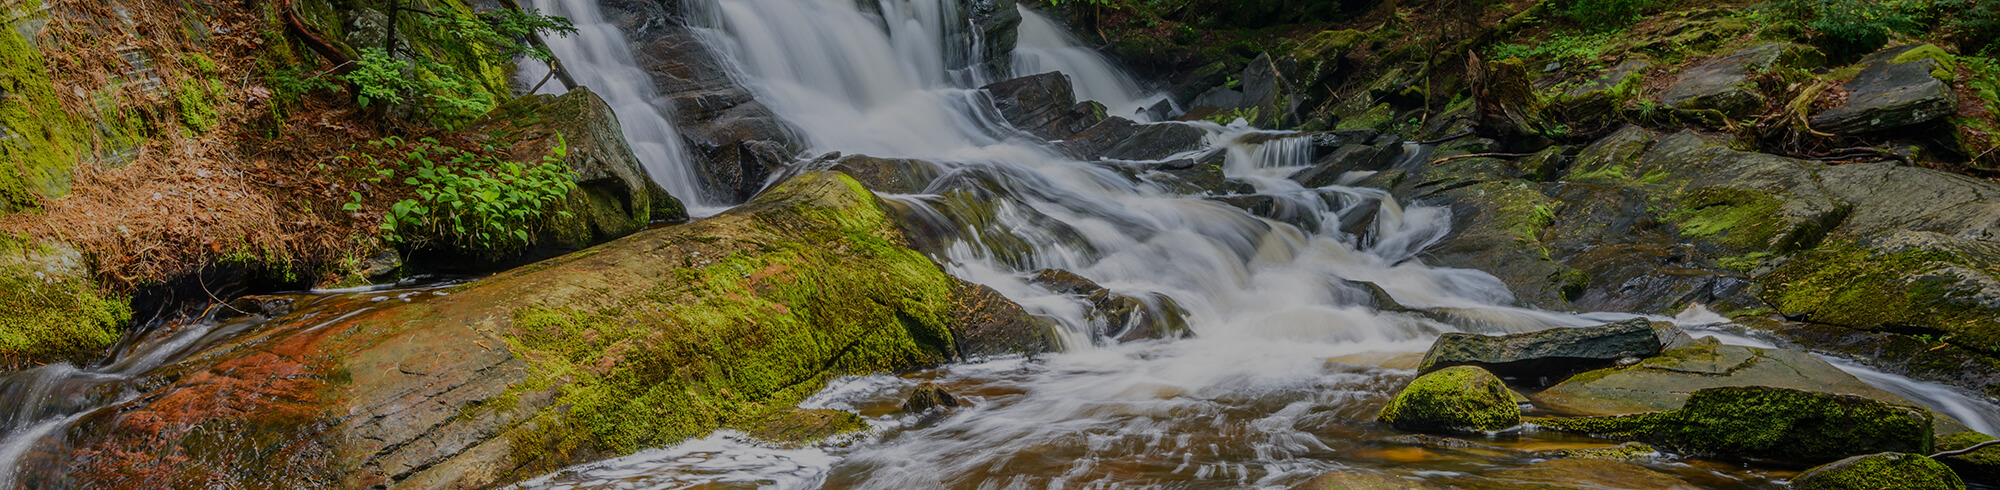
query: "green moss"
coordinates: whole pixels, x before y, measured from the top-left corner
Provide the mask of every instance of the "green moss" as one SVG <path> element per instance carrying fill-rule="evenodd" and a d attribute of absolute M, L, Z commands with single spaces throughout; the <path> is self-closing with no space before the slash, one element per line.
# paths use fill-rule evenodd
<path fill-rule="evenodd" d="M 1677 208 L 1663 216 L 1666 221 L 1675 225 L 1682 237 L 1693 239 L 1709 239 L 1738 250 L 1761 251 L 1770 248 L 1787 224 L 1781 217 L 1782 202 L 1763 191 L 1735 188 L 1709 187 L 1693 190 L 1683 195 Z"/>
<path fill-rule="evenodd" d="M 1924 44 L 1903 53 L 1892 60 L 1897 63 L 1904 63 L 1925 60 L 1933 60 L 1935 63 L 1932 70 L 1932 75 L 1941 80 L 1948 82 L 1956 80 L 1957 64 L 1957 58 L 1937 46 L 1930 44 Z"/>
<path fill-rule="evenodd" d="M 746 427 L 746 432 L 751 436 L 766 441 L 792 446 L 814 444 L 839 436 L 864 431 L 869 427 L 857 414 L 840 410 L 787 408 L 774 411 Z"/>
<path fill-rule="evenodd" d="M 46 252 L 42 250 L 28 250 L 37 246 L 0 244 L 0 364 L 15 366 L 62 361 L 81 363 L 97 358 L 120 337 L 122 328 L 130 321 L 132 313 L 126 299 L 100 293 L 92 282 L 77 271 L 60 271 L 53 268 L 35 266 L 16 258 Z"/>
<path fill-rule="evenodd" d="M 192 79 L 183 81 L 175 92 L 182 123 L 197 133 L 204 133 L 212 129 L 219 123 L 220 117 L 214 103 L 224 91 L 217 81 L 210 80 L 206 83 Z"/>
<path fill-rule="evenodd" d="M 845 374 L 889 371 L 944 362 L 954 354 L 948 310 L 957 283 L 927 258 L 901 245 L 893 222 L 858 181 L 834 173 L 838 183 L 810 185 L 788 182 L 733 213 L 750 224 L 711 246 L 728 253 L 686 258 L 688 266 L 674 270 L 660 285 L 617 297 L 593 309 L 532 306 L 512 311 L 512 332 L 503 336 L 530 362 L 534 380 L 522 389 L 554 389 L 562 411 L 541 414 L 548 421 L 516 441 L 516 460 L 526 461 L 545 456 L 534 444 L 564 446 L 560 441 L 589 441 L 591 449 L 622 453 L 671 443 L 724 426 L 749 426 L 772 410 L 792 405 L 820 389 L 829 378 Z M 792 205 L 779 209 L 772 205 L 798 202 L 839 202 L 840 206 Z M 828 197 L 796 198 L 802 193 L 832 194 Z M 834 179 L 823 174 L 799 179 Z"/>
<path fill-rule="evenodd" d="M 1810 322 L 1874 330 L 1944 332 L 1948 343 L 1987 353 L 2000 352 L 2000 323 L 1995 310 L 1980 304 L 1957 276 L 1940 272 L 1959 260 L 1953 255 L 1939 252 L 1909 251 L 1882 255 L 1850 242 L 1830 243 L 1798 254 L 1772 272 L 1756 279 L 1764 287 L 1760 297 L 1786 315 L 1801 316 Z"/>
<path fill-rule="evenodd" d="M 1932 415 L 1924 409 L 1891 405 L 1857 396 L 1827 394 L 1768 387 L 1725 387 L 1700 390 L 1691 395 L 1684 407 L 1673 411 L 1612 417 L 1540 418 L 1528 421 L 1547 429 L 1645 441 L 1691 454 L 1732 458 L 1753 458 L 1817 464 L 1853 455 L 1889 451 L 1924 451 L 1932 446 Z"/>
<path fill-rule="evenodd" d="M 4 157 L 6 163 L 0 165 L 0 213 L 37 205 L 41 199 L 57 197 L 67 192 L 69 171 L 86 152 L 89 139 L 84 125 L 75 122 L 59 103 L 41 53 L 13 28 L 0 33 L 0 95 L 0 144 L 0 157 Z M 31 1 L 27 5 L 15 7 L 20 11 L 34 12 L 40 3 Z"/>
<path fill-rule="evenodd" d="M 1394 108 L 1386 103 L 1380 103 L 1369 108 L 1364 112 L 1341 117 L 1334 127 L 1338 130 L 1361 129 L 1375 129 L 1388 125 L 1395 117 Z"/>
<path fill-rule="evenodd" d="M 1420 376 L 1390 401 L 1379 414 L 1379 420 L 1403 430 L 1471 430 L 1490 431 L 1508 428 L 1520 423 L 1520 407 L 1514 402 L 1512 393 L 1500 379 L 1483 369 L 1472 366 L 1454 366 Z"/>
<path fill-rule="evenodd" d="M 1882 453 L 1849 458 L 1810 469 L 1792 480 L 1792 488 L 1803 490 L 1918 490 L 1963 489 L 1966 485 L 1949 467 L 1922 455 L 1899 453 Z"/>

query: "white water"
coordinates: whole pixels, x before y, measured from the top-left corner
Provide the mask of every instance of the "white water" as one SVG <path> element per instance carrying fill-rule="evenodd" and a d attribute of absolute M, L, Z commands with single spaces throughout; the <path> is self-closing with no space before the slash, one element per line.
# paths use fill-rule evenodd
<path fill-rule="evenodd" d="M 681 200 L 691 215 L 701 217 L 712 215 L 726 208 L 730 203 L 720 202 L 704 189 L 696 177 L 690 159 L 670 118 L 671 103 L 659 96 L 649 78 L 635 63 L 623 32 L 603 18 L 594 0 L 533 0 L 533 6 L 546 14 L 569 18 L 579 31 L 572 36 L 547 38 L 547 44 L 577 82 L 597 94 L 614 110 L 631 150 L 651 177 L 673 196 Z M 523 80 L 540 80 L 547 74 L 547 66 L 523 61 L 519 78 Z M 565 90 L 558 81 L 551 81 L 540 88 L 540 93 L 559 94 Z"/>
<path fill-rule="evenodd" d="M 882 0 L 866 11 L 849 0 L 703 0 L 692 8 L 706 38 L 761 100 L 802 131 L 814 150 L 922 158 L 944 165 L 948 175 L 922 194 L 886 196 L 928 226 L 952 231 L 939 259 L 958 277 L 991 286 L 1029 310 L 1060 322 L 1068 351 L 1033 360 L 1007 359 L 949 366 L 927 373 L 974 402 L 940 421 L 890 413 L 869 416 L 878 433 L 852 446 L 771 450 L 728 433 L 565 472 L 525 484 L 538 487 L 675 488 L 702 481 L 736 481 L 781 488 L 1044 488 L 1142 486 L 1283 486 L 1324 471 L 1370 464 L 1347 456 L 1367 451 L 1365 436 L 1387 437 L 1364 420 L 1410 372 L 1370 365 L 1388 353 L 1419 354 L 1442 331 L 1498 333 L 1602 323 L 1602 318 L 1515 308 L 1502 282 L 1483 272 L 1427 267 L 1417 254 L 1444 235 L 1450 219 L 1446 209 L 1400 205 L 1378 190 L 1345 187 L 1305 188 L 1283 177 L 1307 164 L 1304 143 L 1242 127 L 1195 123 L 1209 133 L 1207 151 L 1226 151 L 1224 170 L 1280 203 L 1274 220 L 1195 196 L 1178 195 L 1150 180 L 1134 182 L 1105 164 L 1072 161 L 1004 125 L 974 88 L 981 82 L 975 48 L 938 45 L 940 39 L 966 38 L 964 13 L 945 0 Z M 1118 344 L 1104 341 L 1079 302 L 1026 281 L 1033 270 L 1067 269 L 1124 295 L 1164 294 L 1187 310 L 1194 338 Z M 1134 107 L 1156 99 L 1029 11 L 1015 60 L 1016 75 L 1054 68 L 1069 74 L 1080 91 L 1113 107 Z M 888 375 L 838 381 L 808 404 L 847 409 L 877 405 L 917 382 Z M 1359 282 L 1375 283 L 1404 305 L 1449 310 L 1454 321 L 1375 310 Z M 1337 224 L 1360 213 L 1376 216 L 1361 234 L 1343 232 Z M 960 219 L 989 212 L 992 220 Z M 1412 147 L 1412 162 L 1427 148 Z"/>
<path fill-rule="evenodd" d="M 1123 71 L 1113 68 L 1112 63 L 1100 53 L 1083 47 L 1063 28 L 1042 14 L 1024 6 L 1017 6 L 1023 19 L 1018 29 L 1018 45 L 1013 53 L 1012 66 L 1015 74 L 1022 75 L 1059 71 L 1068 75 L 1079 100 L 1093 100 L 1105 105 L 1109 114 L 1145 121 L 1134 115 L 1165 98 L 1164 94 L 1143 95 L 1139 84 Z"/>

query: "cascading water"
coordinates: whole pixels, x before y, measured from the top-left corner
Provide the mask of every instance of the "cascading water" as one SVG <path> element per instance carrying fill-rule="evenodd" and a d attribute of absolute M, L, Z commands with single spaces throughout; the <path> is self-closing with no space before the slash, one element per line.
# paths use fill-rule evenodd
<path fill-rule="evenodd" d="M 852 0 L 706 0 L 693 3 L 697 25 L 767 105 L 804 132 L 814 149 L 936 161 L 945 174 L 922 193 L 884 196 L 920 227 L 950 235 L 934 253 L 953 275 L 993 287 L 1029 310 L 1060 322 L 1068 351 L 1036 360 L 1008 359 L 949 366 L 907 377 L 870 376 L 840 380 L 801 406 L 856 410 L 878 433 L 850 448 L 768 449 L 726 431 L 702 440 L 564 471 L 522 485 L 532 487 L 670 488 L 711 481 L 751 482 L 784 488 L 1041 488 L 1150 486 L 1232 487 L 1286 485 L 1331 469 L 1409 470 L 1409 460 L 1370 441 L 1395 435 L 1365 421 L 1411 372 L 1384 366 L 1408 363 L 1441 332 L 1463 330 L 1496 333 L 1601 323 L 1606 319 L 1515 308 L 1503 283 L 1483 272 L 1426 267 L 1416 255 L 1446 234 L 1450 216 L 1443 208 L 1401 206 L 1380 190 L 1334 186 L 1309 189 L 1285 177 L 1309 164 L 1302 139 L 1240 126 L 1189 123 L 1208 133 L 1206 148 L 1176 157 L 1221 151 L 1225 174 L 1278 203 L 1268 218 L 1117 171 L 1118 162 L 1076 162 L 1005 125 L 977 91 L 977 48 L 924 44 L 939 39 L 968 39 L 964 15 L 950 0 L 881 0 L 858 7 Z M 1112 343 L 1078 301 L 1028 281 L 1034 270 L 1066 269 L 1125 296 L 1169 298 L 1186 310 L 1192 339 Z M 1157 100 L 1035 12 L 1024 10 L 1014 75 L 1058 69 L 1087 97 L 1119 109 Z M 895 413 L 896 395 L 922 380 L 933 380 L 975 402 L 941 419 Z M 1725 473 L 1683 465 L 1669 470 L 1697 484 L 1720 487 L 1759 486 L 1771 479 L 1751 472 Z M 1437 456 L 1420 471 L 1446 474 L 1526 461 Z M 1400 304 L 1451 312 L 1452 324 L 1416 314 L 1377 310 L 1365 283 L 1374 284 Z M 1430 148 L 1409 144 L 1406 160 L 1420 163 Z M 1534 444 L 1559 444 L 1562 436 L 1546 436 Z"/>
<path fill-rule="evenodd" d="M 578 30 L 572 36 L 547 39 L 547 45 L 579 83 L 597 94 L 613 109 L 630 148 L 651 177 L 686 206 L 689 213 L 695 216 L 708 216 L 727 208 L 728 204 L 713 197 L 698 181 L 678 133 L 670 120 L 671 104 L 658 95 L 648 76 L 637 67 L 624 34 L 603 17 L 594 0 L 533 0 L 533 6 L 547 14 L 569 18 Z M 521 80 L 541 80 L 548 69 L 535 63 L 523 62 L 521 69 Z M 548 83 L 539 90 L 546 94 L 560 94 L 565 90 L 558 84 Z"/>

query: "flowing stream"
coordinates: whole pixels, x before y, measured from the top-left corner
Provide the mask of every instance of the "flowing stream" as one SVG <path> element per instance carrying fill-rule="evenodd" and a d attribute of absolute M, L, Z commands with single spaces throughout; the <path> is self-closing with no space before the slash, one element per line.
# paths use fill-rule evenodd
<path fill-rule="evenodd" d="M 820 446 L 773 449 L 730 432 L 551 474 L 521 485 L 534 488 L 684 488 L 689 486 L 807 488 L 1280 488 L 1328 471 L 1378 472 L 1414 479 L 1440 479 L 1533 463 L 1536 457 L 1515 451 L 1606 446 L 1610 441 L 1543 433 L 1502 433 L 1479 441 L 1505 449 L 1429 450 L 1390 441 L 1402 435 L 1371 422 L 1377 410 L 1411 376 L 1415 358 L 1442 332 L 1502 333 L 1599 324 L 1631 314 L 1572 315 L 1517 308 L 1502 282 L 1481 271 L 1427 267 L 1418 254 L 1449 231 L 1446 209 L 1400 204 L 1379 190 L 1338 186 L 1306 188 L 1284 177 L 1310 163 L 1306 140 L 1247 127 L 1185 122 L 1206 133 L 1204 147 L 1173 158 L 1221 154 L 1224 172 L 1274 203 L 1270 218 L 1176 190 L 1156 175 L 1130 169 L 1149 162 L 1078 162 L 1007 126 L 975 87 L 999 77 L 1056 69 L 1071 76 L 1082 95 L 1128 115 L 1163 100 L 1026 8 L 1012 74 L 984 74 L 978 49 L 946 40 L 974 40 L 966 14 L 952 0 L 880 0 L 863 10 L 851 0 L 692 0 L 692 20 L 763 102 L 802 131 L 813 149 L 936 162 L 945 174 L 922 193 L 885 196 L 917 226 L 940 231 L 947 239 L 931 251 L 952 274 L 986 285 L 1060 324 L 1066 351 L 1039 357 L 987 359 L 898 376 L 876 375 L 839 379 L 802 406 L 857 411 L 874 430 Z M 22 455 L 59 440 L 63 428 L 98 408 L 139 395 L 147 372 L 266 323 L 312 324 L 443 291 L 421 288 L 339 291 L 262 298 L 254 313 L 209 315 L 201 321 L 156 329 L 101 366 L 52 365 L 0 377 L 0 487 L 9 487 Z M 720 210 L 697 185 L 663 103 L 634 64 L 623 36 L 601 17 L 593 0 L 535 0 L 535 7 L 574 19 L 581 34 L 548 41 L 577 76 L 615 108 L 635 151 L 660 183 L 704 216 Z M 1121 294 L 1173 303 L 1186 312 L 1191 337 L 1120 342 L 1108 338 L 1121 327 L 1087 315 L 1082 302 L 1028 281 L 1034 270 L 1069 270 Z M 1843 364 L 1844 369 L 1991 433 L 2000 409 L 1947 388 Z M 1691 460 L 1663 460 L 1645 464 L 1704 487 L 1759 488 L 1791 476 L 1787 471 Z M 903 393 L 924 380 L 936 382 L 972 403 L 945 416 L 919 416 L 897 412 Z M 1450 312 L 1448 324 L 1433 316 L 1378 310 L 1365 282 L 1406 306 Z M 1686 318 L 1686 326 L 1713 324 L 1713 318 Z M 1430 149 L 1408 145 L 1413 163 Z M 1757 340 L 1703 330 L 1741 344 Z"/>
<path fill-rule="evenodd" d="M 1446 209 L 1401 205 L 1379 190 L 1334 186 L 1308 189 L 1284 177 L 1310 164 L 1306 140 L 1241 126 L 1189 123 L 1206 132 L 1206 146 L 1173 159 L 1224 151 L 1224 172 L 1276 203 L 1271 219 L 1175 190 L 1148 174 L 1121 170 L 1150 162 L 1078 162 L 1007 126 L 975 87 L 990 80 L 972 45 L 939 45 L 945 39 L 973 39 L 965 11 L 945 0 L 772 0 L 695 0 L 689 5 L 707 43 L 729 59 L 737 77 L 808 139 L 814 150 L 935 161 L 944 174 L 921 193 L 886 196 L 919 228 L 939 230 L 949 238 L 932 252 L 954 275 L 993 287 L 1026 308 L 1060 322 L 1067 350 L 1035 359 L 995 359 L 898 376 L 868 376 L 839 380 L 804 405 L 859 411 L 875 429 L 865 436 L 815 448 L 769 448 L 732 432 L 556 473 L 522 485 L 553 488 L 679 488 L 711 481 L 784 488 L 1223 488 L 1289 485 L 1321 473 L 1344 469 L 1434 479 L 1533 462 L 1522 453 L 1465 454 L 1411 449 L 1380 442 L 1397 436 L 1370 421 L 1394 390 L 1409 379 L 1414 360 L 1442 331 L 1501 333 L 1591 325 L 1631 315 L 1570 315 L 1510 307 L 1512 296 L 1498 279 L 1480 271 L 1426 267 L 1417 254 L 1445 235 L 1450 220 Z M 1069 75 L 1081 95 L 1127 115 L 1160 100 L 1036 12 L 1025 8 L 1011 76 L 1056 69 Z M 1187 312 L 1192 338 L 1118 343 L 1106 338 L 1120 327 L 1087 316 L 1081 302 L 1027 281 L 1036 269 L 1070 270 L 1123 295 L 1169 299 Z M 1697 461 L 1664 461 L 1648 465 L 1699 485 L 1722 488 L 1766 486 L 1790 473 Z M 921 381 L 936 381 L 974 403 L 947 416 L 922 417 L 895 412 L 901 393 Z M 1518 449 L 1593 447 L 1611 443 L 1555 434 L 1499 435 L 1483 442 Z M 1935 385 L 1925 385 L 1933 407 L 1964 403 L 1975 427 L 1990 431 L 1993 407 Z M 1449 311 L 1453 321 L 1374 309 L 1365 282 L 1377 286 L 1403 305 Z M 1849 366 L 1881 383 L 1918 385 L 1909 380 Z M 1342 228 L 1362 214 L 1373 218 L 1363 231 Z M 1409 161 L 1419 161 L 1430 149 L 1408 144 Z"/>

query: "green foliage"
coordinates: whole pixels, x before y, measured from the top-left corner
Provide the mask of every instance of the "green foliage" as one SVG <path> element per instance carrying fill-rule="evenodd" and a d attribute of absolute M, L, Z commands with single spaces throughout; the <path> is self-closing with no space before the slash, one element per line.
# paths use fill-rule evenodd
<path fill-rule="evenodd" d="M 365 108 L 378 101 L 386 104 L 417 103 L 418 107 L 448 127 L 458 122 L 466 121 L 490 111 L 496 103 L 491 94 L 477 88 L 473 80 L 459 74 L 455 68 L 428 58 L 417 57 L 406 61 L 396 59 L 385 50 L 378 48 L 362 49 L 362 58 L 355 61 L 355 68 L 341 78 L 354 85 L 358 103 Z"/>
<path fill-rule="evenodd" d="M 2000 56 L 2000 0 L 1937 0 L 1934 6 L 1936 16 L 1943 21 L 1941 25 L 1957 39 L 1960 53 L 1985 56 Z"/>
<path fill-rule="evenodd" d="M 441 59 L 450 58 L 421 52 L 405 43 L 391 43 L 393 48 L 363 47 L 353 69 L 340 78 L 354 85 L 358 103 L 365 107 L 377 102 L 389 104 L 415 103 L 423 116 L 449 128 L 484 114 L 496 106 L 493 94 L 483 87 L 475 74 L 467 74 Z M 568 19 L 544 15 L 532 8 L 519 10 L 503 9 L 471 16 L 404 9 L 419 14 L 408 18 L 415 25 L 405 31 L 417 36 L 416 43 L 476 63 L 500 65 L 522 56 L 543 61 L 553 60 L 554 56 L 546 47 L 525 42 L 532 36 L 549 33 L 567 36 L 577 31 Z"/>
<path fill-rule="evenodd" d="M 1918 18 L 1932 6 L 1930 0 L 1775 0 L 1771 5 L 1771 13 L 1778 16 L 1778 20 L 1800 22 L 1810 29 L 1812 42 L 1837 59 L 1849 59 L 1872 52 L 1886 45 L 1892 32 L 1916 34 L 1922 26 Z"/>
<path fill-rule="evenodd" d="M 1572 32 L 1561 32 L 1552 35 L 1546 40 L 1534 41 L 1521 44 L 1502 44 L 1493 46 L 1489 51 L 1489 58 L 1498 60 L 1512 58 L 1580 63 L 1589 63 L 1603 60 L 1612 49 L 1626 34 L 1619 32 L 1602 32 L 1594 33 Z"/>
<path fill-rule="evenodd" d="M 371 175 L 365 179 L 371 184 L 398 183 L 413 188 L 415 197 L 395 202 L 384 216 L 380 228 L 387 241 L 417 245 L 437 240 L 468 249 L 497 252 L 516 249 L 532 242 L 532 232 L 549 214 L 550 208 L 576 187 L 569 168 L 561 159 L 568 151 L 559 134 L 557 146 L 539 162 L 514 162 L 442 145 L 428 138 L 412 143 L 393 137 L 370 142 L 371 146 L 397 153 L 398 158 L 387 163 L 365 155 Z M 363 195 L 353 192 L 354 201 L 343 206 L 346 211 L 360 211 Z M 569 213 L 560 210 L 555 216 L 566 218 Z"/>
<path fill-rule="evenodd" d="M 1260 111 L 1258 107 L 1248 107 L 1246 108 L 1239 108 L 1228 111 L 1218 111 L 1206 117 L 1205 120 L 1223 125 L 1227 125 L 1231 124 L 1239 118 L 1254 126 L 1259 121 Z"/>
<path fill-rule="evenodd" d="M 1602 30 L 1619 28 L 1630 24 L 1655 6 L 1658 0 L 1571 0 L 1561 11 L 1562 15 L 1581 25 L 1594 29 Z"/>

